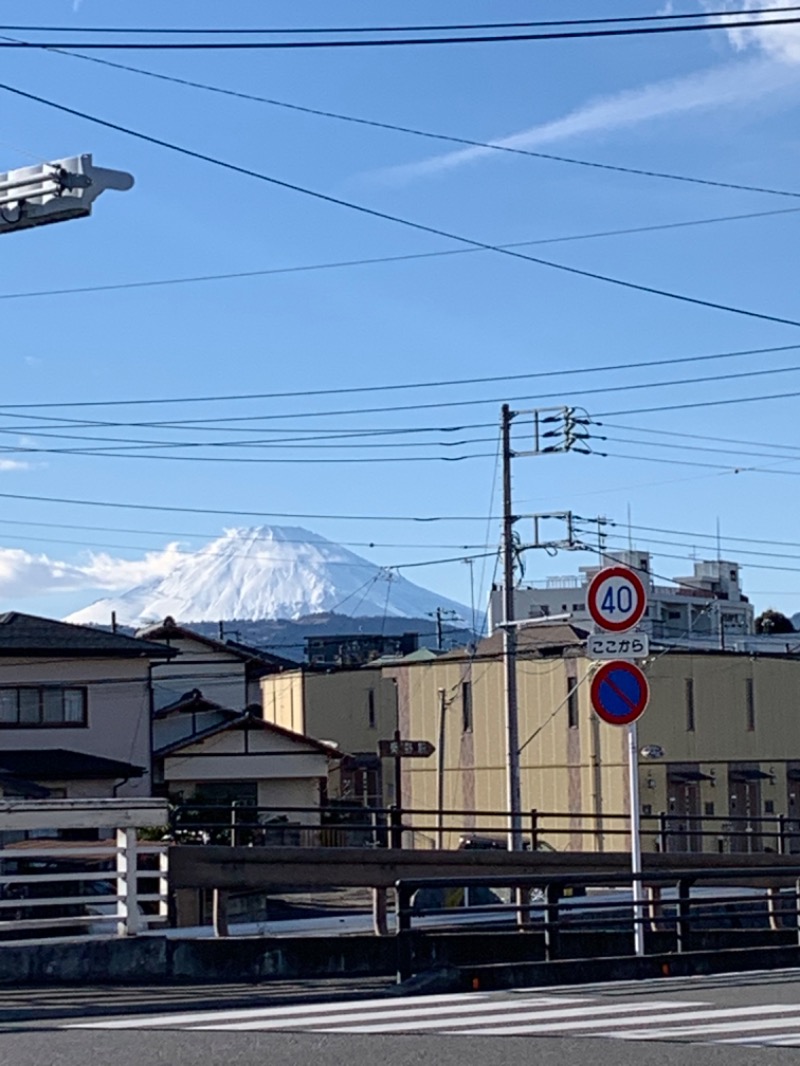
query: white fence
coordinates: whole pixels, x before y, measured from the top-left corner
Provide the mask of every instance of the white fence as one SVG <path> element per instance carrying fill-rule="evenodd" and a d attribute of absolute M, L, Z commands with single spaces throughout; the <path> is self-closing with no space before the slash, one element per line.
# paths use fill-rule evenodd
<path fill-rule="evenodd" d="M 0 801 L 0 947 L 5 943 L 42 936 L 133 936 L 168 922 L 168 845 L 140 840 L 140 830 L 164 826 L 168 820 L 165 800 L 46 800 L 42 801 Z"/>

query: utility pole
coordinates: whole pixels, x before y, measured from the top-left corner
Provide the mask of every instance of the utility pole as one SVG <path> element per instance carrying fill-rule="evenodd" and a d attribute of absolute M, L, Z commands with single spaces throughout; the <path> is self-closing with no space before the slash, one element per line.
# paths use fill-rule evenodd
<path fill-rule="evenodd" d="M 514 554 L 513 529 L 515 518 L 512 509 L 511 462 L 513 455 L 511 447 L 511 425 L 514 415 L 506 403 L 501 410 L 503 505 L 503 531 L 502 548 L 504 576 L 503 587 L 503 646 L 505 713 L 507 756 L 507 805 L 510 823 L 508 850 L 522 850 L 522 829 L 518 705 L 516 659 L 517 651 L 517 638 L 515 626 L 514 579 Z"/>
<path fill-rule="evenodd" d="M 518 517 L 513 513 L 512 496 L 511 463 L 513 458 L 560 452 L 578 451 L 588 455 L 589 426 L 592 421 L 586 413 L 571 407 L 546 408 L 525 412 L 512 412 L 507 403 L 501 408 L 501 434 L 503 509 L 502 553 L 503 561 L 503 648 L 506 748 L 506 784 L 509 825 L 508 850 L 522 850 L 522 828 L 519 717 L 517 681 L 517 625 L 515 619 L 515 558 L 514 525 Z M 531 414 L 533 418 L 533 450 L 513 451 L 511 445 L 512 420 L 519 414 Z M 568 546 L 573 547 L 572 514 L 567 512 L 558 515 L 568 522 Z M 536 531 L 538 545 L 538 524 Z"/>
<path fill-rule="evenodd" d="M 443 626 L 443 622 L 445 618 L 456 620 L 460 618 L 454 610 L 444 609 L 439 605 L 434 612 L 428 612 L 428 616 L 436 619 L 437 650 L 442 652 L 444 639 Z"/>

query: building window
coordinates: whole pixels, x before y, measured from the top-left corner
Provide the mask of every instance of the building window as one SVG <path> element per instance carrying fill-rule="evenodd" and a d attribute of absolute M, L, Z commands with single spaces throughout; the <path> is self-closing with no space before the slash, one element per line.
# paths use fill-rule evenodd
<path fill-rule="evenodd" d="M 705 816 L 709 817 L 713 817 L 715 813 L 715 806 L 713 802 L 706 802 L 704 805 L 704 810 Z"/>
<path fill-rule="evenodd" d="M 695 712 L 694 683 L 692 677 L 685 679 L 685 703 L 686 725 L 686 732 L 695 732 Z"/>
<path fill-rule="evenodd" d="M 669 620 L 679 620 L 681 617 L 681 611 L 668 611 L 667 616 Z"/>
<path fill-rule="evenodd" d="M 461 685 L 462 705 L 462 732 L 472 732 L 473 728 L 473 715 L 472 692 L 471 682 L 465 681 Z"/>
<path fill-rule="evenodd" d="M 368 692 L 368 726 L 371 730 L 376 728 L 376 722 L 375 699 L 374 689 L 370 689 Z"/>
<path fill-rule="evenodd" d="M 764 800 L 764 814 L 775 814 L 775 807 L 774 800 Z"/>
<path fill-rule="evenodd" d="M 34 687 L 0 688 L 0 728 L 25 727 L 81 727 L 87 724 L 87 697 L 85 688 Z"/>
<path fill-rule="evenodd" d="M 568 677 L 567 680 L 567 710 L 568 728 L 573 729 L 577 729 L 579 725 L 579 713 L 578 700 L 577 679 Z"/>
<path fill-rule="evenodd" d="M 746 727 L 747 731 L 755 731 L 755 713 L 754 690 L 754 683 L 752 678 L 745 678 L 745 685 L 746 713 Z"/>

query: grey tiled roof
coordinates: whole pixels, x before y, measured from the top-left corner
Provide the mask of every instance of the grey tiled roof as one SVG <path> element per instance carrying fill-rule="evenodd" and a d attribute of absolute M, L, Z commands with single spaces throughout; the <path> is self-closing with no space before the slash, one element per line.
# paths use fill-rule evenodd
<path fill-rule="evenodd" d="M 10 776 L 24 778 L 33 782 L 60 780 L 89 779 L 116 779 L 142 776 L 145 768 L 125 762 L 65 749 L 40 749 L 6 750 L 0 754 L 0 771 Z"/>
<path fill-rule="evenodd" d="M 71 624 L 18 612 L 7 612 L 0 615 L 0 656 L 43 656 L 133 658 L 155 658 L 164 659 L 176 654 L 175 650 L 163 645 L 98 628 Z"/>

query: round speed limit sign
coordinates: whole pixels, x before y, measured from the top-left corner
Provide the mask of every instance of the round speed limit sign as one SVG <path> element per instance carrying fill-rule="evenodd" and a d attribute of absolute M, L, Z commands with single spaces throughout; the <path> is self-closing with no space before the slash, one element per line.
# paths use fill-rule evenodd
<path fill-rule="evenodd" d="M 589 586 L 587 596 L 587 608 L 593 620 L 599 628 L 613 632 L 622 632 L 633 628 L 643 616 L 646 608 L 646 591 L 643 583 L 635 571 L 623 566 L 614 566 L 599 571 L 592 580 Z"/>

